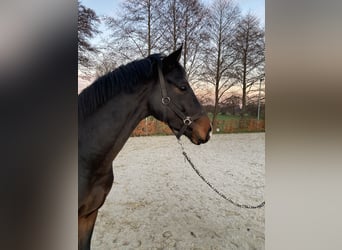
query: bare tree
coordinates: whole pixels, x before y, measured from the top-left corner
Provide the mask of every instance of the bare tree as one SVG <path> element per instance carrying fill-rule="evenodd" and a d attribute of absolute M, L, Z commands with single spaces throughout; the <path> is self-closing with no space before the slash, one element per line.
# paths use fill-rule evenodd
<path fill-rule="evenodd" d="M 225 98 L 222 102 L 222 104 L 225 106 L 221 109 L 223 109 L 227 112 L 228 112 L 233 115 L 236 115 L 240 113 L 240 111 L 241 97 L 236 95 L 232 95 L 229 97 Z"/>
<path fill-rule="evenodd" d="M 240 10 L 236 4 L 229 0 L 215 0 L 210 8 L 210 15 L 207 28 L 209 39 L 207 46 L 206 51 L 203 55 L 202 62 L 203 62 L 202 66 L 203 70 L 202 75 L 202 80 L 210 84 L 214 87 L 214 109 L 212 123 L 215 129 L 215 125 L 217 115 L 219 108 L 219 104 L 221 99 L 225 94 L 236 82 L 232 77 L 234 68 L 237 61 L 236 55 L 232 48 L 234 29 L 240 14 Z"/>
<path fill-rule="evenodd" d="M 183 44 L 183 65 L 191 81 L 194 80 L 198 70 L 199 60 L 199 53 L 203 45 L 206 41 L 205 30 L 205 18 L 207 14 L 206 8 L 197 0 L 170 0 L 166 1 L 163 1 L 163 6 L 159 10 L 161 19 L 160 24 L 160 29 L 164 31 L 162 34 L 162 38 L 159 43 L 159 48 L 166 52 L 170 52 L 176 49 L 181 44 Z"/>
<path fill-rule="evenodd" d="M 115 54 L 115 58 L 121 60 L 121 63 L 133 60 L 140 57 L 144 57 L 150 55 L 155 48 L 163 32 L 159 28 L 159 9 L 163 1 L 153 0 L 127 0 L 122 3 L 122 7 L 116 18 L 112 17 L 107 17 L 105 20 L 111 32 L 111 36 L 110 47 Z"/>
<path fill-rule="evenodd" d="M 96 14 L 95 11 L 82 5 L 80 1 L 78 1 L 78 61 L 79 65 L 86 67 L 91 66 L 91 61 L 89 57 L 89 53 L 97 52 L 97 49 L 90 44 L 89 39 L 93 38 L 97 34 L 99 33 L 97 26 L 100 22 L 99 18 Z"/>
<path fill-rule="evenodd" d="M 238 60 L 238 64 L 235 67 L 235 74 L 234 76 L 242 86 L 242 114 L 246 113 L 247 97 L 248 92 L 254 84 L 258 82 L 265 77 L 264 68 L 265 60 L 265 56 L 264 54 L 265 50 L 264 29 L 260 27 L 259 21 L 256 17 L 249 13 L 239 20 L 236 31 L 233 46 L 236 56 Z"/>
<path fill-rule="evenodd" d="M 114 70 L 118 65 L 117 65 L 115 60 L 113 60 L 113 55 L 109 53 L 110 54 L 103 54 L 100 59 L 97 60 L 97 64 L 95 70 L 96 70 L 95 77 L 97 78 L 106 74 Z"/>

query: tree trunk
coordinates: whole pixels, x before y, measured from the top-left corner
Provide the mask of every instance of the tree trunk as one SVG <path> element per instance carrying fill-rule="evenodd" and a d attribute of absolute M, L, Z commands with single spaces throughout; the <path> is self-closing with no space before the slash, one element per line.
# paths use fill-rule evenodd
<path fill-rule="evenodd" d="M 219 88 L 219 83 L 217 82 L 215 86 L 215 100 L 213 116 L 212 121 L 213 130 L 216 131 L 217 124 L 216 120 L 219 108 L 219 99 L 218 95 L 219 93 L 218 86 Z"/>
<path fill-rule="evenodd" d="M 176 0 L 174 0 L 173 3 L 172 9 L 173 17 L 173 50 L 174 52 L 177 48 L 177 37 L 176 33 L 177 29 L 176 30 L 177 26 L 176 28 L 177 25 L 176 20 Z"/>
<path fill-rule="evenodd" d="M 246 78 L 247 70 L 247 57 L 245 54 L 243 61 L 243 71 L 242 88 L 242 115 L 244 116 L 246 112 L 246 98 L 247 92 L 246 94 L 247 86 Z"/>
<path fill-rule="evenodd" d="M 219 107 L 219 86 L 221 78 L 221 59 L 222 35 L 222 20 L 220 16 L 219 32 L 218 43 L 217 42 L 218 47 L 217 56 L 216 67 L 215 86 L 215 97 L 214 112 L 212 122 L 213 128 L 215 132 L 216 130 L 216 119 Z"/>
<path fill-rule="evenodd" d="M 151 0 L 148 0 L 147 5 L 148 3 L 148 28 L 148 32 L 147 36 L 148 35 L 147 39 L 148 45 L 148 57 L 151 53 Z"/>
<path fill-rule="evenodd" d="M 185 71 L 187 70 L 186 67 L 188 47 L 188 42 L 187 44 L 188 36 L 188 14 L 186 14 L 185 21 L 185 26 L 184 31 L 185 29 L 184 41 L 183 52 L 184 50 L 183 55 L 183 66 Z"/>

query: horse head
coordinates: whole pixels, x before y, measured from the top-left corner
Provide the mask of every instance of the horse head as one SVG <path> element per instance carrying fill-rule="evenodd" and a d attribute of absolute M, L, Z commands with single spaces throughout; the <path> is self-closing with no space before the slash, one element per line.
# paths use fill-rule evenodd
<path fill-rule="evenodd" d="M 158 119 L 166 123 L 178 138 L 183 134 L 190 139 L 191 142 L 197 145 L 207 142 L 210 138 L 211 130 L 211 123 L 206 113 L 194 93 L 188 81 L 188 78 L 184 69 L 179 62 L 181 55 L 182 47 L 162 59 L 157 65 L 157 70 L 156 71 L 158 76 L 155 82 L 152 93 L 149 99 L 149 108 L 152 115 Z"/>

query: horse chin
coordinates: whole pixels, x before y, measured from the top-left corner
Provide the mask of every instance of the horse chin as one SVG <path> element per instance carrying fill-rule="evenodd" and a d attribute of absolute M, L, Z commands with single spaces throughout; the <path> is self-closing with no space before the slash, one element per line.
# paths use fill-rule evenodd
<path fill-rule="evenodd" d="M 193 137 L 189 138 L 192 143 L 196 145 L 200 145 L 207 142 L 205 141 L 204 141 L 196 137 Z"/>
<path fill-rule="evenodd" d="M 198 140 L 191 137 L 192 138 L 189 138 L 192 143 L 196 145 L 198 145 L 202 144 L 202 142 Z"/>
<path fill-rule="evenodd" d="M 183 135 L 189 139 L 193 144 L 198 145 L 205 143 L 209 140 L 207 139 L 204 140 L 199 137 L 193 130 L 189 129 L 187 129 L 184 133 Z M 172 132 L 177 136 L 179 132 L 179 130 L 177 129 L 171 128 Z"/>
<path fill-rule="evenodd" d="M 188 131 L 184 134 L 193 144 L 198 145 L 199 145 L 206 142 L 207 141 L 201 140 L 193 131 L 189 132 L 191 131 L 188 132 Z"/>
<path fill-rule="evenodd" d="M 189 138 L 192 143 L 196 145 L 204 144 L 204 143 L 208 142 L 211 137 L 211 133 L 208 133 L 205 137 L 205 138 L 202 137 L 198 134 L 197 134 L 195 130 L 194 130 Z"/>
<path fill-rule="evenodd" d="M 192 133 L 191 132 L 186 130 L 181 136 L 185 136 L 186 137 L 194 144 L 199 145 L 197 141 L 198 140 L 196 140 L 192 137 Z M 180 130 L 173 128 L 171 128 L 171 129 L 175 136 L 177 136 Z"/>

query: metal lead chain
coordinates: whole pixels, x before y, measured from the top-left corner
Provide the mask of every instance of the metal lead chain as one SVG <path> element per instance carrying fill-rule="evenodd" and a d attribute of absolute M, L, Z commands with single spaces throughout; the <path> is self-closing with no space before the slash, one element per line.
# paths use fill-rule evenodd
<path fill-rule="evenodd" d="M 185 150 L 183 145 L 180 139 L 177 140 L 177 141 L 181 148 L 182 153 L 186 151 Z M 186 163 L 186 157 L 184 157 L 184 163 Z"/>
<path fill-rule="evenodd" d="M 205 178 L 194 165 L 191 160 L 187 154 L 184 149 L 184 147 L 180 140 L 178 138 L 178 143 L 181 147 L 182 153 L 183 154 L 185 158 L 184 160 L 189 162 L 190 165 L 199 177 L 214 191 L 220 196 L 234 205 L 241 208 L 254 209 L 260 208 L 264 206 L 265 205 L 265 201 L 256 206 L 241 204 L 238 203 L 227 197 L 213 186 L 210 182 L 205 179 Z"/>

